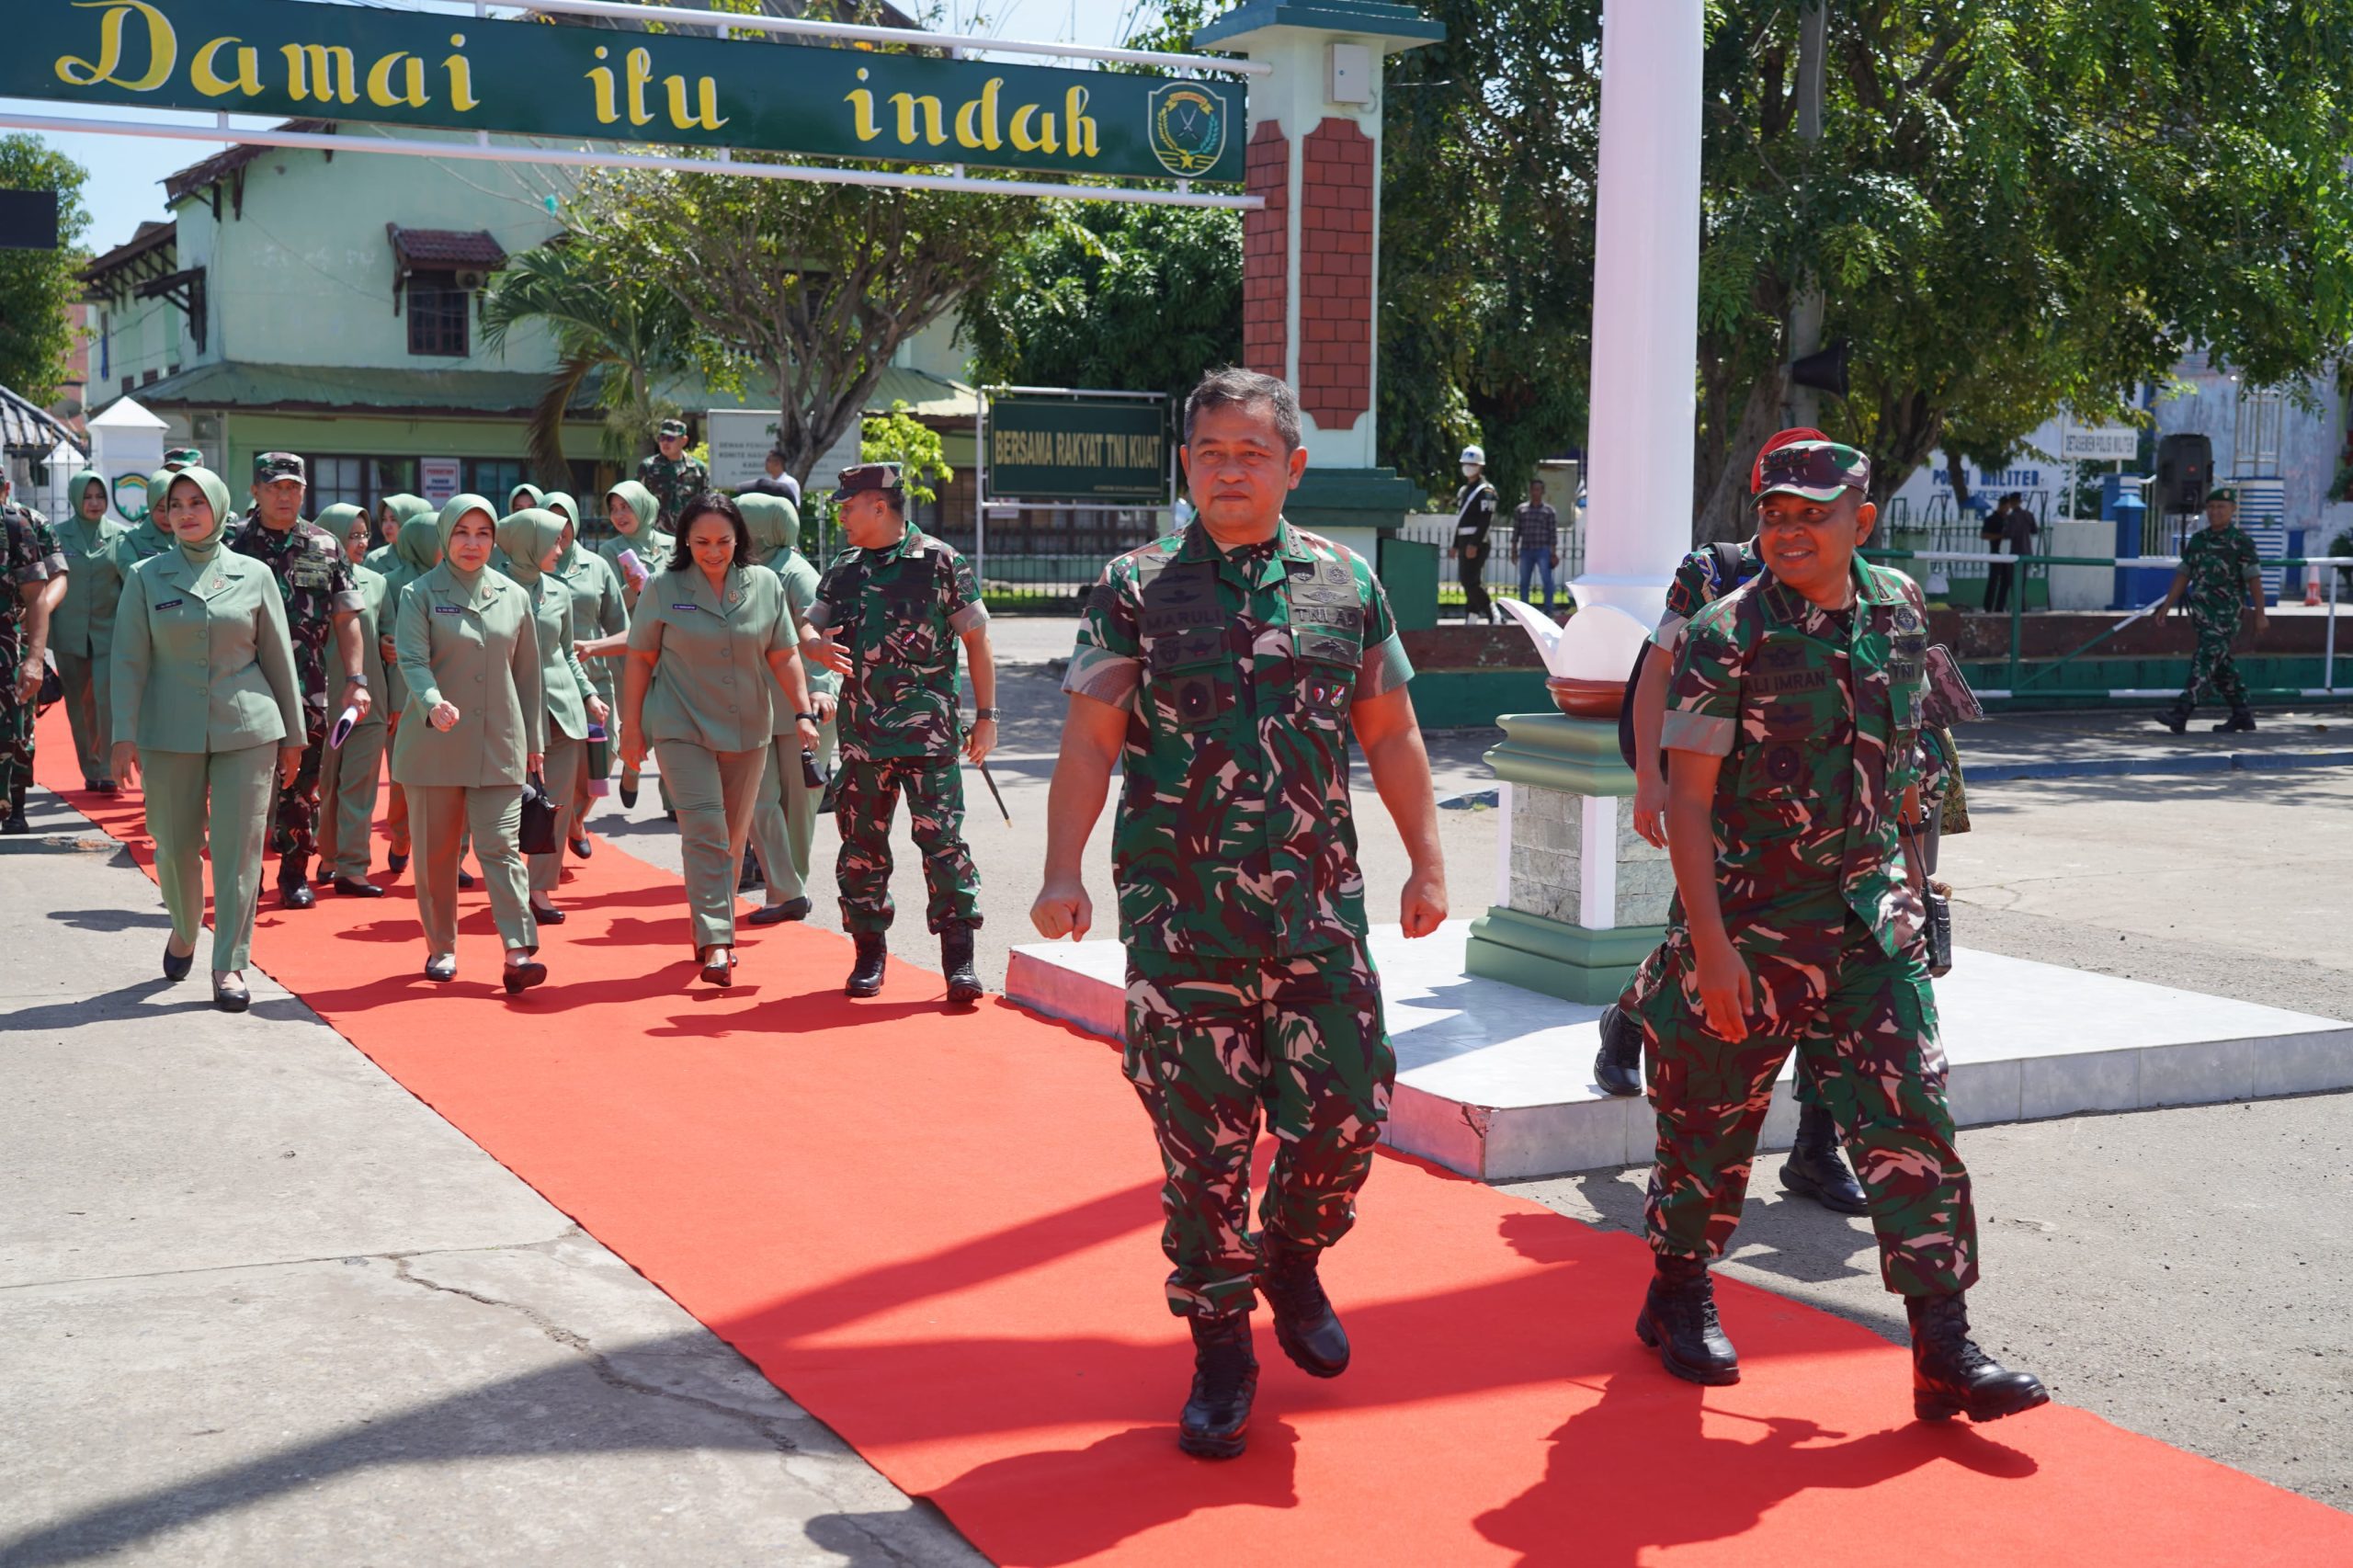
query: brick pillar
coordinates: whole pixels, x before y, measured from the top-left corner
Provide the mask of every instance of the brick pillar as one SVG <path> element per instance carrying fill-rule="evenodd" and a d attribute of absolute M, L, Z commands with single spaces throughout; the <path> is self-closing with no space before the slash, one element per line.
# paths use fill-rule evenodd
<path fill-rule="evenodd" d="M 1278 120 L 1262 120 L 1252 136 L 1245 153 L 1245 187 L 1248 193 L 1265 198 L 1266 207 L 1244 213 L 1244 361 L 1247 369 L 1281 379 L 1289 376 L 1290 143 Z"/>
<path fill-rule="evenodd" d="M 1305 140 L 1301 218 L 1299 392 L 1304 410 L 1327 430 L 1348 430 L 1370 409 L 1373 336 L 1373 236 L 1375 145 L 1352 119 L 1328 118 Z"/>

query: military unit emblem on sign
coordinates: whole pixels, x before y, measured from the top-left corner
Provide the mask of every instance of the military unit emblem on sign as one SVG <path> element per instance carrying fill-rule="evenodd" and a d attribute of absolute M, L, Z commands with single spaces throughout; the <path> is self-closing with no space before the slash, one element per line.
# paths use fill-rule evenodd
<path fill-rule="evenodd" d="M 1221 96 L 1197 83 L 1176 82 L 1154 90 L 1149 97 L 1150 125 L 1149 144 L 1156 159 L 1174 176 L 1188 178 L 1201 176 L 1214 165 L 1224 150 L 1226 140 L 1226 106 Z"/>

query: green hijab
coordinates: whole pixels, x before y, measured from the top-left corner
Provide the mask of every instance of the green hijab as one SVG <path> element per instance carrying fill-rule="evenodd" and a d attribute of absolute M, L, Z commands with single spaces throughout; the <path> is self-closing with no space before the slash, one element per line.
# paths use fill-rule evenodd
<path fill-rule="evenodd" d="M 577 530 L 580 521 L 578 504 L 569 493 L 552 490 L 546 492 L 540 505 L 546 509 L 558 512 L 568 519 Z"/>
<path fill-rule="evenodd" d="M 407 526 L 417 518 L 413 514 L 404 524 L 392 547 L 395 562 L 408 572 L 407 581 L 418 577 L 440 562 L 442 551 L 441 539 L 438 530 L 430 528 Z"/>
<path fill-rule="evenodd" d="M 169 483 L 176 475 L 175 472 L 159 469 L 151 473 L 146 482 L 147 516 L 136 528 L 146 535 L 145 547 L 152 551 L 176 547 L 176 541 L 165 520 L 165 506 Z"/>
<path fill-rule="evenodd" d="M 511 488 L 506 499 L 511 513 L 526 509 L 540 508 L 544 506 L 544 494 L 539 487 L 528 483 L 521 483 Z M 517 506 L 517 497 L 528 497 L 528 501 L 521 506 Z"/>
<path fill-rule="evenodd" d="M 541 575 L 539 560 L 558 542 L 567 523 L 556 512 L 541 507 L 527 507 L 498 520 L 495 530 L 498 546 L 510 563 L 506 574 L 527 588 L 539 581 Z"/>
<path fill-rule="evenodd" d="M 97 484 L 106 502 L 106 508 L 101 511 L 98 523 L 101 527 L 106 519 L 106 511 L 112 509 L 111 491 L 103 476 L 94 470 L 85 469 L 75 473 L 68 483 L 65 492 L 67 518 L 77 526 L 85 523 L 81 508 L 90 483 Z"/>
<path fill-rule="evenodd" d="M 641 537 L 646 537 L 650 544 L 652 534 L 659 530 L 663 522 L 660 504 L 647 488 L 631 478 L 619 482 L 605 492 L 607 501 L 618 497 L 627 505 L 636 517 L 640 530 L 638 534 L 621 536 L 634 548 Z M 657 563 L 648 562 L 649 568 L 658 569 Z"/>
<path fill-rule="evenodd" d="M 751 548 L 748 553 L 756 564 L 777 564 L 789 556 L 799 537 L 800 520 L 797 509 L 783 496 L 750 491 L 734 498 L 745 523 Z"/>
<path fill-rule="evenodd" d="M 197 485 L 210 506 L 214 521 L 211 533 L 193 546 L 173 535 L 178 547 L 190 561 L 200 563 L 210 560 L 218 553 L 223 530 L 233 519 L 230 494 L 224 482 L 210 469 L 199 466 L 188 466 L 176 474 L 166 476 L 170 482 L 165 488 L 165 499 L 178 482 L 191 482 Z"/>
<path fill-rule="evenodd" d="M 324 508 L 313 520 L 316 526 L 334 536 L 339 547 L 347 552 L 347 539 L 354 520 L 371 520 L 367 508 L 348 503 L 338 503 Z"/>
<path fill-rule="evenodd" d="M 459 494 L 443 505 L 438 514 L 438 531 L 443 555 L 443 564 L 452 579 L 470 587 L 479 577 L 479 573 L 470 574 L 460 572 L 448 557 L 448 549 L 458 523 L 472 511 L 481 511 L 493 519 L 494 534 L 497 514 L 493 505 L 484 497 L 472 494 Z M 486 563 L 483 570 L 491 569 Z"/>

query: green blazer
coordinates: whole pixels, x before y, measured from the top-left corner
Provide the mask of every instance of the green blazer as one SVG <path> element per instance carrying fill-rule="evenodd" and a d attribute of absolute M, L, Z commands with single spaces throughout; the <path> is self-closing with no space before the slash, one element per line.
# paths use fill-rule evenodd
<path fill-rule="evenodd" d="M 524 590 L 533 604 L 542 689 L 548 722 L 553 730 L 571 739 L 586 739 L 588 721 L 585 700 L 597 691 L 574 650 L 574 643 L 581 637 L 580 619 L 591 608 L 554 574 L 543 574 Z"/>
<path fill-rule="evenodd" d="M 361 564 L 350 568 L 356 590 L 363 601 L 358 618 L 362 642 L 361 669 L 369 683 L 372 702 L 361 726 L 384 724 L 394 709 L 392 699 L 392 667 L 381 657 L 381 637 L 393 608 L 388 595 L 389 584 L 386 576 Z"/>
<path fill-rule="evenodd" d="M 575 623 L 584 639 L 626 632 L 630 619 L 619 570 L 594 550 L 575 544 L 559 562 L 556 573 L 574 591 Z M 619 662 L 608 658 L 594 661 L 588 672 L 597 690 L 611 702 L 618 688 Z"/>
<path fill-rule="evenodd" d="M 119 599 L 110 659 L 113 739 L 153 750 L 188 753 L 228 752 L 305 735 L 307 727 L 282 595 L 267 564 L 221 547 L 210 560 L 198 564 L 177 548 L 142 562 L 131 573 Z"/>
<path fill-rule="evenodd" d="M 673 536 L 652 526 L 650 522 L 642 522 L 637 534 L 630 539 L 615 533 L 597 541 L 594 549 L 610 566 L 617 582 L 626 587 L 628 577 L 619 559 L 624 551 L 635 551 L 642 567 L 657 578 L 665 571 L 676 544 Z"/>
<path fill-rule="evenodd" d="M 394 643 L 409 699 L 393 744 L 392 778 L 405 786 L 519 787 L 526 776 L 528 756 L 544 750 L 545 713 L 534 619 L 522 587 L 485 567 L 469 588 L 444 562 L 404 588 L 395 619 Z M 461 719 L 449 733 L 435 730 L 427 721 L 431 709 L 446 699 L 458 708 Z"/>
<path fill-rule="evenodd" d="M 780 579 L 765 568 L 730 569 L 722 594 L 715 594 L 700 568 L 656 574 L 640 596 L 628 642 L 633 652 L 658 652 L 654 678 L 642 712 L 648 740 L 688 742 L 718 753 L 763 749 L 772 740 L 775 682 L 767 662 L 769 653 L 794 646 L 795 633 Z"/>
<path fill-rule="evenodd" d="M 806 628 L 806 611 L 814 601 L 821 576 L 813 563 L 795 549 L 772 557 L 766 568 L 779 577 L 792 624 L 790 631 L 797 642 Z M 804 675 L 812 694 L 838 694 L 841 677 L 817 665 L 804 660 Z M 780 737 L 795 728 L 795 718 L 779 686 L 770 693 L 773 705 L 772 733 Z"/>
<path fill-rule="evenodd" d="M 53 652 L 86 657 L 104 657 L 109 649 L 117 610 L 124 583 L 137 559 L 125 543 L 128 528 L 102 518 L 94 526 L 76 513 L 52 528 L 69 562 L 65 597 L 51 617 L 49 644 Z"/>

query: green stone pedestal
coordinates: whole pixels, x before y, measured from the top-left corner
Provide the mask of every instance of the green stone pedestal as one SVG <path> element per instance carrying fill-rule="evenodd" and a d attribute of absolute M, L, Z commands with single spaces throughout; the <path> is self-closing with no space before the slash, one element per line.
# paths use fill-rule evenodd
<path fill-rule="evenodd" d="M 1468 944 L 1468 971 L 1567 1000 L 1598 1006 L 1616 999 L 1635 968 L 1662 937 L 1674 883 L 1667 855 L 1633 834 L 1629 808 L 1636 781 L 1618 755 L 1615 722 L 1570 718 L 1554 712 L 1506 715 L 1498 720 L 1507 738 L 1485 756 L 1502 781 L 1499 804 L 1506 816 L 1499 840 L 1497 903 L 1473 923 Z"/>

